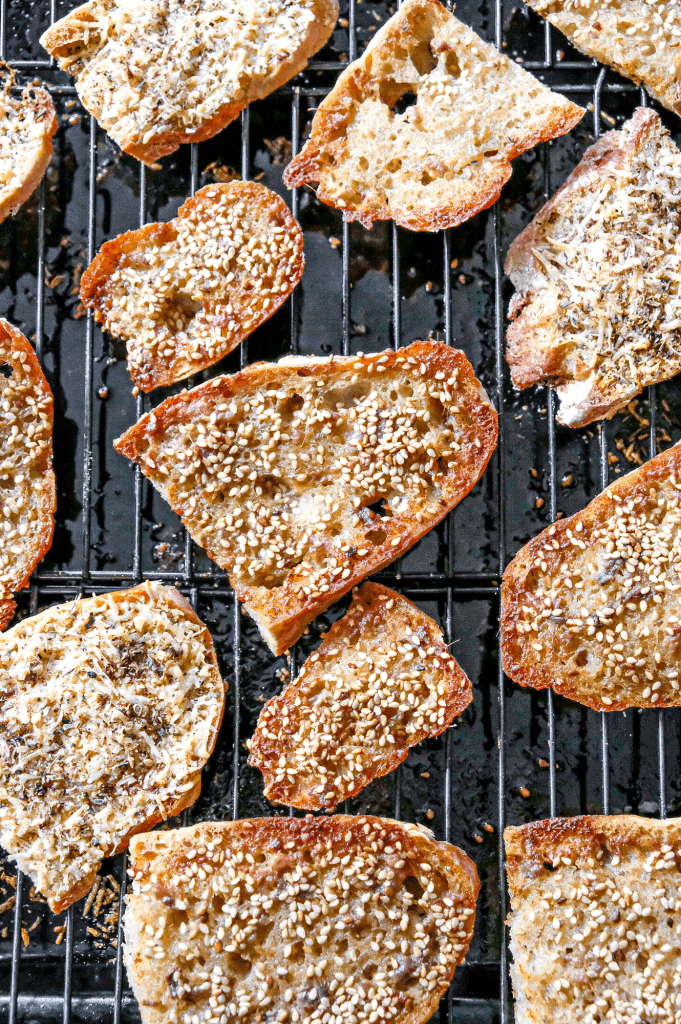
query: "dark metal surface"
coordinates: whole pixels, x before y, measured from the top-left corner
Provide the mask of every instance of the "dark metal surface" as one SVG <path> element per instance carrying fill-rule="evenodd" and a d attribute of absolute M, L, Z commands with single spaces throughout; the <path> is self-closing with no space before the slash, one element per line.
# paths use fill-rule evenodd
<path fill-rule="evenodd" d="M 0 226 L 0 312 L 32 337 L 55 396 L 55 461 L 59 501 L 54 545 L 19 601 L 19 616 L 70 598 L 155 578 L 177 583 L 210 627 L 230 689 L 221 737 L 204 774 L 202 795 L 184 821 L 287 813 L 264 800 L 259 774 L 247 766 L 243 742 L 252 733 L 262 702 L 280 689 L 284 659 L 274 659 L 237 605 L 224 574 L 186 536 L 178 520 L 143 478 L 112 450 L 112 439 L 169 392 L 133 398 L 122 347 L 109 341 L 79 307 L 76 282 L 102 241 L 144 222 L 172 217 L 186 196 L 213 179 L 215 160 L 286 195 L 305 232 L 307 270 L 293 299 L 207 377 L 260 358 L 272 359 L 291 350 L 307 354 L 354 353 L 402 345 L 433 332 L 465 350 L 500 411 L 500 445 L 482 481 L 444 523 L 380 578 L 408 595 L 440 623 L 474 685 L 475 702 L 444 736 L 415 748 L 402 768 L 348 803 L 348 811 L 395 815 L 428 825 L 474 857 L 482 882 L 476 930 L 466 966 L 459 970 L 440 1014 L 453 1024 L 505 1022 L 511 1018 L 504 925 L 506 902 L 501 831 L 504 825 L 557 814 L 589 812 L 681 813 L 679 711 L 599 714 L 558 697 L 521 690 L 503 678 L 498 657 L 498 586 L 501 570 L 521 545 L 557 516 L 577 511 L 613 477 L 679 438 L 681 387 L 674 381 L 659 386 L 610 423 L 575 432 L 555 426 L 553 395 L 542 388 L 516 395 L 510 387 L 504 357 L 505 308 L 512 290 L 501 269 L 508 244 L 561 183 L 599 132 L 622 122 L 643 99 L 641 91 L 582 57 L 524 6 L 493 0 L 459 0 L 456 14 L 549 84 L 590 109 L 571 135 L 519 158 L 501 199 L 492 209 L 444 235 L 417 235 L 381 223 L 368 233 L 317 202 L 310 189 L 291 195 L 283 188 L 275 141 L 284 136 L 297 153 L 316 106 L 345 62 L 358 54 L 396 5 L 372 0 L 342 0 L 341 20 L 330 44 L 295 82 L 250 109 L 213 141 L 185 148 L 152 171 L 121 155 L 79 105 L 71 81 L 55 69 L 37 44 L 40 32 L 72 5 L 55 0 L 0 0 L 0 54 L 19 69 L 22 83 L 39 78 L 51 87 L 60 120 L 54 160 L 42 187 L 14 220 Z M 0 914 L 0 1021 L 128 1022 L 140 1020 L 122 968 L 120 936 L 103 937 L 97 920 L 84 919 L 82 902 L 57 919 L 31 897 L 31 884 L 5 865 L 0 902 L 17 900 Z M 340 607 L 320 619 L 291 655 L 294 672 Z M 125 861 L 121 856 L 103 868 L 125 886 Z M 676 134 L 679 120 L 663 111 L 663 120 Z"/>

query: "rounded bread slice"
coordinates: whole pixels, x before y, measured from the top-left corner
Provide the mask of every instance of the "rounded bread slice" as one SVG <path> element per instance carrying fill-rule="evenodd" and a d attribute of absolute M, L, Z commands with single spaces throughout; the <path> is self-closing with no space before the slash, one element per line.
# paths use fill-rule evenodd
<path fill-rule="evenodd" d="M 131 836 L 175 815 L 195 801 L 200 791 L 200 773 L 215 744 L 223 712 L 224 690 L 210 633 L 176 589 L 146 582 L 134 588 L 51 607 L 0 634 L 0 843 L 58 913 L 89 892 L 103 859 L 125 848 Z"/>

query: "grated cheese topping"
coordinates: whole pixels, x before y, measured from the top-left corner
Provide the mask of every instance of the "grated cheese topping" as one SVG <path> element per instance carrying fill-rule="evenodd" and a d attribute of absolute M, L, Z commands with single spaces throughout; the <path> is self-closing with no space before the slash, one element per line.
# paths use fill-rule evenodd
<path fill-rule="evenodd" d="M 101 860 L 115 849 L 132 829 L 152 818 L 161 819 L 195 786 L 196 778 L 209 756 L 222 712 L 224 693 L 208 631 L 173 602 L 173 591 L 150 582 L 134 589 L 57 606 L 26 620 L 0 636 L 0 843 L 32 878 L 38 890 L 57 903 L 96 872 Z"/>
<path fill-rule="evenodd" d="M 681 366 L 681 154 L 656 117 L 651 120 L 644 142 L 615 166 L 610 165 L 596 192 L 591 177 L 578 194 L 570 193 L 542 229 L 542 241 L 533 250 L 536 271 L 543 283 L 537 301 L 554 337 L 569 345 L 559 373 L 568 380 L 557 389 L 561 400 L 560 419 L 568 424 L 579 421 L 589 400 L 623 404 L 646 386 L 676 374 Z M 634 129 L 630 121 L 622 133 L 624 146 Z"/>
<path fill-rule="evenodd" d="M 60 66 L 75 77 L 80 100 L 121 148 L 151 144 L 156 137 L 176 133 L 191 136 L 229 104 L 242 103 L 256 85 L 276 75 L 281 65 L 299 50 L 315 17 L 313 0 L 114 0 L 96 0 L 64 18 L 64 30 L 79 37 L 77 43 L 59 47 L 59 24 L 50 30 L 48 46 L 56 45 Z"/>
<path fill-rule="evenodd" d="M 48 93 L 43 89 L 25 89 L 20 98 L 12 97 L 13 74 L 6 73 L 0 87 L 0 207 L 18 191 L 23 188 L 31 175 L 52 134 L 51 129 L 54 122 L 54 108 Z M 6 66 L 0 65 L 0 75 Z"/>

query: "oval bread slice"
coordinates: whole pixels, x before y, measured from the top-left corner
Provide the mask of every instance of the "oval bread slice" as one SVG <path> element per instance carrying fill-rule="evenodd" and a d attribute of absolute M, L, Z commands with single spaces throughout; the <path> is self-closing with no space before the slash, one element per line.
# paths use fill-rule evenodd
<path fill-rule="evenodd" d="M 0 319 L 0 481 L 3 514 L 0 551 L 0 630 L 5 628 L 15 612 L 14 593 L 27 586 L 32 572 L 52 543 L 56 505 L 56 491 L 52 460 L 53 396 L 31 345 L 21 332 L 5 320 Z"/>
<path fill-rule="evenodd" d="M 137 836 L 131 843 L 132 888 L 125 913 L 125 964 L 145 1024 L 189 1024 L 196 1018 L 203 1024 L 234 1020 L 317 1024 L 325 1019 L 370 1024 L 375 1004 L 390 1024 L 422 1024 L 434 1013 L 471 941 L 479 883 L 474 865 L 464 853 L 448 843 L 436 842 L 426 828 L 382 818 L 339 815 L 329 818 L 271 818 L 205 823 L 185 829 Z"/>
<path fill-rule="evenodd" d="M 11 89 L 14 83 L 14 74 L 8 66 L 0 64 L 0 75 L 5 68 L 4 82 L 0 87 L 0 222 L 10 214 L 14 214 L 36 189 L 45 174 L 53 153 L 52 139 L 58 127 L 54 104 L 46 89 L 35 87 L 25 89 L 19 98 L 13 97 Z"/>
<path fill-rule="evenodd" d="M 538 689 L 552 687 L 555 691 L 596 710 L 607 711 L 638 707 L 681 706 L 681 616 L 678 593 L 681 589 L 681 446 L 677 444 L 635 471 L 617 480 L 580 512 L 550 526 L 521 549 L 505 571 L 502 583 L 501 643 L 504 670 L 515 682 Z"/>
<path fill-rule="evenodd" d="M 146 0 L 142 3 L 120 0 L 89 0 L 50 27 L 39 40 L 63 70 L 74 76 L 80 101 L 122 149 L 147 164 L 175 151 L 181 144 L 208 140 L 233 121 L 250 102 L 268 95 L 302 70 L 310 57 L 328 41 L 338 16 L 338 0 Z"/>
<path fill-rule="evenodd" d="M 342 210 L 347 220 L 358 220 L 367 228 L 378 220 L 390 219 L 414 231 L 433 231 L 458 225 L 494 203 L 511 174 L 511 159 L 539 143 L 567 133 L 582 117 L 585 111 L 564 97 L 552 91 L 460 21 L 437 0 L 405 0 L 391 19 L 378 31 L 360 58 L 346 69 L 314 115 L 309 139 L 283 175 L 289 188 L 318 181 L 317 199 Z"/>
<path fill-rule="evenodd" d="M 509 917 L 516 1024 L 599 1024 L 606 1022 L 678 1021 L 681 986 L 681 818 L 657 821 L 631 815 L 556 818 L 505 829 L 507 873 L 513 911 Z"/>
<path fill-rule="evenodd" d="M 378 583 L 366 582 L 355 593 L 347 615 L 334 623 L 317 650 L 308 658 L 297 678 L 264 706 L 249 746 L 249 764 L 263 771 L 265 796 L 273 802 L 308 810 L 332 810 L 343 800 L 356 795 L 373 780 L 389 773 L 405 760 L 411 747 L 428 737 L 440 735 L 473 700 L 472 684 L 450 653 L 437 624 L 410 601 Z"/>
<path fill-rule="evenodd" d="M 216 363 L 273 314 L 289 296 L 300 280 L 304 267 L 303 238 L 300 227 L 281 198 L 263 185 L 237 181 L 226 184 L 206 186 L 183 204 L 176 218 L 167 223 L 154 223 L 123 234 L 105 244 L 83 276 L 80 293 L 83 304 L 95 310 L 95 316 L 113 336 L 126 340 L 129 372 L 134 382 L 147 392 L 159 386 L 172 384 Z"/>
<path fill-rule="evenodd" d="M 497 416 L 463 352 L 430 340 L 395 351 L 359 357 L 323 358 L 288 357 L 275 364 L 257 362 L 234 376 L 224 376 L 166 400 L 115 441 L 116 450 L 137 463 L 183 521 L 191 535 L 229 575 L 230 581 L 274 653 L 286 651 L 315 617 L 359 582 L 405 552 L 468 493 L 484 471 L 497 442 Z"/>
<path fill-rule="evenodd" d="M 210 634 L 187 602 L 175 589 L 147 583 L 134 588 L 53 607 L 19 623 L 0 637 L 0 843 L 58 913 L 90 891 L 102 859 L 125 848 L 131 836 L 192 805 L 200 792 L 200 773 L 214 746 L 223 713 L 224 691 Z"/>

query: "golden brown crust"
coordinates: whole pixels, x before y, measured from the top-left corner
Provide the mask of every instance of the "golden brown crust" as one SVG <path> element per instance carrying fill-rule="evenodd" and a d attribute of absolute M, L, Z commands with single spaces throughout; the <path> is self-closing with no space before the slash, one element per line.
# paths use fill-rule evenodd
<path fill-rule="evenodd" d="M 319 918 L 304 918 L 306 941 L 293 936 L 294 957 L 283 949 L 287 926 L 270 928 L 254 949 L 247 929 L 234 929 L 230 936 L 231 944 L 260 967 L 275 961 L 284 968 L 284 981 L 271 969 L 270 1004 L 276 1010 L 303 1006 L 310 983 L 305 967 L 318 966 L 316 985 L 324 986 L 344 964 L 334 954 L 338 937 L 355 957 L 345 969 L 348 986 L 360 965 L 385 971 L 385 988 L 395 1024 L 421 1024 L 433 1014 L 471 940 L 479 882 L 475 866 L 462 851 L 447 843 L 434 841 L 430 832 L 422 827 L 373 816 L 334 815 L 328 818 L 265 818 L 228 822 L 208 822 L 185 829 L 139 836 L 131 842 L 132 892 L 127 896 L 125 963 L 146 1024 L 160 1024 L 172 1009 L 183 1009 L 183 1002 L 166 983 L 167 967 L 171 962 L 178 975 L 189 980 L 191 968 L 176 945 L 175 915 L 169 919 L 158 947 L 160 963 L 144 955 L 146 924 L 158 924 L 158 913 L 180 905 L 191 923 L 200 893 L 178 881 L 192 864 L 203 868 L 206 849 L 214 850 L 209 874 L 219 876 L 221 868 L 214 866 L 228 858 L 235 879 L 244 857 L 252 856 L 258 895 L 277 893 L 259 912 L 262 923 L 278 922 L 280 878 L 306 879 L 309 895 L 321 893 L 322 878 L 335 884 L 338 861 L 348 864 L 345 897 L 352 907 L 335 929 L 337 911 L 327 907 L 327 936 L 321 935 Z M 442 954 L 436 977 L 429 975 L 430 984 L 413 991 L 413 976 L 419 965 L 436 963 L 436 955 L 411 949 L 407 956 L 396 946 L 370 945 L 377 924 L 371 910 L 379 896 L 385 908 L 400 907 L 404 925 L 396 937 L 411 936 L 410 908 L 397 902 L 406 879 L 424 888 L 432 882 L 436 905 L 445 895 L 465 921 L 456 938 L 456 953 Z M 227 981 L 236 974 L 231 992 L 239 991 L 244 1000 L 259 984 L 256 978 L 234 972 L 231 951 L 220 942 L 207 946 L 205 955 Z M 222 901 L 201 899 L 209 934 L 224 920 L 218 915 Z M 417 916 L 434 939 L 432 913 L 426 895 Z M 367 880 L 374 899 L 359 918 L 358 899 Z M 369 857 L 369 875 L 375 874 L 377 864 L 385 871 L 378 880 L 359 876 L 363 857 Z M 239 893 L 234 902 L 243 906 L 244 919 L 249 913 L 249 897 Z M 438 923 L 442 938 L 448 926 L 446 907 Z M 203 996 L 199 994 L 191 1003 L 195 1011 Z M 394 926 L 386 919 L 381 935 Z M 333 903 L 332 885 L 325 892 Z"/>
<path fill-rule="evenodd" d="M 280 87 L 304 69 L 309 59 L 325 45 L 333 30 L 338 14 L 338 0 L 314 0 L 313 9 L 314 16 L 297 50 L 288 57 L 281 57 L 278 71 L 265 79 L 253 78 L 242 88 L 240 97 L 224 104 L 193 131 L 172 129 L 156 134 L 148 141 L 139 141 L 137 136 L 147 134 L 140 128 L 136 135 L 118 140 L 123 150 L 148 165 L 177 150 L 181 144 L 198 143 L 210 139 L 238 117 L 241 111 L 255 100 L 262 99 Z M 104 13 L 115 6 L 115 0 L 89 0 L 89 2 L 73 10 L 44 33 L 40 41 L 49 54 L 56 58 L 63 69 L 72 73 L 71 68 L 75 67 L 76 87 L 83 105 L 96 116 L 102 113 L 97 109 L 102 98 L 90 94 L 78 81 L 84 68 L 78 64 L 78 52 L 87 53 L 88 38 Z"/>
<path fill-rule="evenodd" d="M 679 496 L 675 481 L 681 481 L 681 445 L 676 445 L 631 473 L 615 481 L 582 511 L 553 524 L 523 547 L 508 566 L 502 579 L 501 648 L 504 672 L 518 684 L 539 689 L 551 687 L 558 693 L 600 711 L 623 710 L 631 706 L 660 708 L 681 705 L 681 690 L 676 680 L 681 661 L 674 615 L 677 605 L 677 565 L 668 555 L 675 550 Z M 655 551 L 655 537 L 660 537 L 666 550 L 658 563 L 665 576 L 654 576 L 649 562 L 637 561 L 636 540 L 629 556 L 637 565 L 633 570 L 619 554 L 619 540 L 624 524 L 639 532 L 648 521 L 654 524 L 652 537 L 646 535 L 645 549 Z M 562 611 L 555 605 L 555 583 L 570 573 L 579 558 L 579 568 L 572 572 L 571 579 L 585 581 L 581 588 L 570 586 L 562 592 Z M 624 628 L 625 634 L 616 650 L 608 655 L 611 631 Z M 542 613 L 545 617 L 539 631 L 527 626 Z M 608 538 L 616 527 L 618 544 L 607 550 Z M 569 604 L 568 590 L 574 595 L 574 607 Z M 598 671 L 592 667 L 592 658 L 598 657 Z M 625 544 L 633 534 L 627 532 Z"/>
<path fill-rule="evenodd" d="M 557 291 L 555 283 L 547 278 L 546 266 L 535 255 L 547 249 L 547 241 L 558 234 L 560 246 L 567 238 L 562 238 L 555 222 L 583 222 L 597 210 L 596 201 L 602 189 L 609 184 L 612 192 L 622 191 L 638 159 L 657 161 L 657 147 L 669 137 L 654 110 L 639 108 L 621 130 L 607 132 L 588 150 L 562 187 L 510 246 L 504 268 L 517 290 L 510 304 L 506 354 L 515 388 L 522 389 L 540 382 L 557 388 L 561 401 L 557 419 L 563 424 L 579 428 L 601 418 L 610 418 L 648 385 L 669 378 L 679 371 L 678 359 L 668 357 L 677 345 L 678 330 L 659 334 L 646 315 L 637 326 L 639 345 L 635 347 L 636 338 L 619 333 L 626 328 L 614 326 L 613 347 L 626 349 L 621 358 L 626 362 L 606 379 L 603 372 L 615 359 L 608 351 L 596 358 L 592 348 L 584 347 L 581 332 L 566 330 L 567 286 Z M 645 241 L 650 231 L 649 220 L 659 221 L 660 214 L 652 205 L 653 195 L 645 202 L 645 188 L 641 185 L 638 205 L 631 204 L 632 243 L 637 234 Z M 602 288 L 618 283 L 617 256 L 612 269 L 606 262 L 600 268 Z M 634 326 L 636 309 L 622 305 L 618 307 L 619 318 Z M 607 216 L 599 231 L 604 235 L 615 218 Z M 658 303 L 657 280 L 653 281 L 654 303 Z M 633 367 L 625 354 L 633 348 Z M 657 264 L 647 270 L 656 279 Z M 581 300 L 587 310 L 591 310 L 590 299 Z M 647 244 L 648 261 L 652 255 L 651 245 Z M 578 277 L 578 269 L 573 262 L 572 270 Z M 636 228 L 640 216 L 641 232 Z"/>
<path fill-rule="evenodd" d="M 0 201 L 0 223 L 11 214 L 15 214 L 39 185 L 49 165 L 53 152 L 52 139 L 57 129 L 58 125 L 54 104 L 47 90 L 35 87 L 23 90 L 21 101 L 21 109 L 30 112 L 33 121 L 42 125 L 40 145 L 36 147 L 30 162 L 21 170 L 22 182 L 4 193 Z"/>
<path fill-rule="evenodd" d="M 308 810 L 333 810 L 341 801 L 355 796 L 372 781 L 391 772 L 407 758 L 410 748 L 428 737 L 439 736 L 473 700 L 472 684 L 450 653 L 438 625 L 409 600 L 382 585 L 369 581 L 353 592 L 353 600 L 345 616 L 334 623 L 297 678 L 264 706 L 249 746 L 249 764 L 262 770 L 265 795 L 271 802 Z M 348 703 L 349 687 L 355 695 L 351 710 L 342 711 L 338 702 Z M 386 722 L 376 722 L 376 703 L 380 700 Z M 416 703 L 397 707 L 414 695 L 414 679 L 418 682 Z M 385 684 L 378 689 L 376 673 L 386 672 Z M 324 747 L 324 736 L 334 736 L 331 747 Z M 413 720 L 420 709 L 420 724 L 414 727 Z M 339 776 L 348 780 L 339 785 Z"/>
<path fill-rule="evenodd" d="M 678 992 L 681 973 L 679 962 L 681 909 L 678 894 L 681 859 L 681 818 L 658 821 L 629 815 L 548 819 L 504 830 L 508 879 L 513 913 L 509 914 L 512 983 L 515 997 L 515 1018 L 518 1024 L 568 1024 L 615 1019 L 630 1021 L 657 1018 L 657 1008 L 669 992 Z"/>
<path fill-rule="evenodd" d="M 188 392 L 169 398 L 127 431 L 114 444 L 117 451 L 138 464 L 185 523 L 192 517 L 196 503 L 182 497 L 178 484 L 147 461 L 157 457 L 169 429 L 198 422 L 218 407 L 244 396 L 261 394 L 269 389 L 301 388 L 304 381 L 323 382 L 325 389 L 350 385 L 353 374 L 366 380 L 386 381 L 392 372 L 401 376 L 395 379 L 435 385 L 436 380 L 456 379 L 458 406 L 451 416 L 467 426 L 460 439 L 456 461 L 446 462 L 445 471 L 438 485 L 440 496 L 421 521 L 415 521 L 412 507 L 394 513 L 380 523 L 384 539 L 373 544 L 364 556 L 353 552 L 345 577 L 339 572 L 325 580 L 325 592 L 305 594 L 296 575 L 288 570 L 282 583 L 276 586 L 250 586 L 230 568 L 229 560 L 215 530 L 189 526 L 190 532 L 216 563 L 230 570 L 230 581 L 275 654 L 284 652 L 300 637 L 306 625 L 365 577 L 371 575 L 407 551 L 465 497 L 483 473 L 497 442 L 497 416 L 484 393 L 465 354 L 440 342 L 417 342 L 404 349 L 360 358 L 305 360 L 276 364 L 258 363 L 235 375 L 220 377 Z M 316 543 L 331 557 L 341 557 L 333 538 L 320 533 Z M 206 506 L 216 516 L 220 508 L 213 498 Z M 380 365 L 384 377 L 370 375 Z M 302 491 L 314 489 L 308 482 Z M 413 360 L 417 365 L 409 366 L 405 360 Z"/>
<path fill-rule="evenodd" d="M 0 414 L 0 463 L 0 479 L 5 487 L 14 487 L 14 500 L 20 498 L 22 505 L 12 521 L 13 529 L 27 527 L 19 542 L 23 553 L 15 555 L 3 565 L 3 582 L 0 594 L 0 629 L 4 629 L 14 615 L 15 605 L 10 595 L 28 586 L 32 572 L 51 546 L 54 529 L 54 513 L 56 509 L 56 488 L 52 460 L 53 397 L 32 346 L 20 331 L 7 321 L 0 318 L 0 364 L 13 368 L 4 387 L 9 419 L 4 430 Z M 17 453 L 24 450 L 9 440 L 21 414 L 26 414 L 27 429 L 31 428 L 31 435 L 19 439 L 26 446 L 23 460 L 17 461 Z M 18 479 L 24 469 L 28 477 L 21 484 Z M 25 403 L 28 396 L 36 404 L 29 406 Z M 19 385 L 20 390 L 15 390 L 14 383 Z"/>
<path fill-rule="evenodd" d="M 311 134 L 301 153 L 287 167 L 283 178 L 290 188 L 318 181 L 317 198 L 342 210 L 347 221 L 358 220 L 367 228 L 379 220 L 393 219 L 397 224 L 416 231 L 434 231 L 458 225 L 494 203 L 511 174 L 511 160 L 533 146 L 568 132 L 583 116 L 583 109 L 551 93 L 460 23 L 436 0 L 408 0 L 377 34 L 363 55 L 345 70 L 315 113 Z M 524 88 L 544 94 L 533 103 L 547 107 L 542 124 L 522 125 L 523 114 L 507 128 L 500 129 L 501 150 L 488 138 L 460 169 L 457 164 L 468 141 L 453 149 L 450 130 L 441 134 L 441 111 L 430 95 L 429 67 L 438 65 L 438 74 L 449 80 L 449 88 L 457 89 L 461 66 L 473 72 L 465 88 L 475 81 L 477 71 L 495 62 L 496 81 L 486 94 L 488 103 L 506 77 L 507 95 L 524 79 Z M 384 105 L 391 110 L 406 89 L 417 94 L 416 113 L 410 122 L 397 117 L 384 125 Z M 363 106 L 375 123 L 354 147 L 361 155 L 355 161 L 350 136 L 356 129 Z M 371 138 L 381 153 L 381 170 L 374 182 L 367 158 Z M 418 119 L 418 141 L 402 134 Z M 429 154 L 412 167 L 412 149 Z M 470 110 L 470 97 L 464 93 L 456 102 Z M 409 167 L 409 183 L 398 178 L 403 166 Z M 388 162 L 396 164 L 388 181 L 383 172 Z M 481 121 L 494 116 L 482 109 L 475 116 Z M 453 129 L 461 135 L 467 125 Z M 475 54 L 470 67 L 465 59 Z M 348 180 L 340 187 L 343 173 Z"/>
<path fill-rule="evenodd" d="M 112 604 L 120 609 L 125 605 L 141 606 L 174 607 L 181 612 L 182 616 L 201 629 L 200 637 L 209 672 L 214 682 L 221 687 L 221 702 L 205 744 L 206 756 L 202 760 L 203 767 L 214 749 L 224 712 L 224 692 L 228 686 L 220 677 L 216 653 L 210 633 L 188 602 L 175 588 L 143 583 L 133 588 L 79 601 L 68 609 L 74 622 L 79 612 L 79 605 L 86 605 L 92 621 L 97 611 L 108 612 Z M 98 843 L 96 863 L 66 891 L 63 887 L 53 890 L 40 886 L 34 876 L 36 885 L 47 898 L 53 913 L 60 913 L 91 890 L 102 859 L 126 849 L 132 836 L 150 829 L 161 821 L 177 815 L 184 809 L 192 805 L 199 796 L 201 787 L 201 768 L 183 777 L 183 784 L 188 787 L 169 804 L 157 799 L 153 812 L 130 828 L 115 843 L 105 847 Z M 25 619 L 5 635 L 5 642 L 16 645 L 36 632 L 50 632 L 54 627 L 53 617 L 63 609 L 49 608 L 35 616 Z M 33 876 L 29 868 L 30 857 L 24 852 L 8 847 L 20 868 Z M 44 824 L 46 837 L 50 830 L 49 818 Z"/>
<path fill-rule="evenodd" d="M 563 856 L 573 861 L 596 859 L 596 853 L 621 855 L 625 848 L 634 847 L 643 854 L 659 849 L 662 842 L 681 843 L 681 818 L 662 820 L 651 819 L 633 815 L 583 815 L 574 817 L 558 817 L 505 828 L 504 835 L 508 884 L 514 903 L 535 890 L 539 878 L 551 876 L 556 861 Z"/>
<path fill-rule="evenodd" d="M 304 268 L 303 237 L 299 225 L 279 195 L 257 183 L 237 181 L 204 187 L 181 206 L 177 217 L 166 223 L 152 223 L 106 242 L 82 277 L 80 292 L 82 303 L 95 311 L 95 317 L 111 333 L 126 340 L 131 378 L 146 392 L 183 379 L 215 364 L 278 310 L 299 282 Z M 203 273 L 207 262 L 214 267 L 217 259 L 221 268 L 208 280 Z M 149 289 L 157 298 L 157 307 L 151 307 L 147 293 Z M 200 248 L 194 253 L 187 250 L 188 238 Z M 235 242 L 235 232 L 243 232 L 241 244 Z M 262 243 L 265 238 L 270 242 L 267 250 Z"/>

